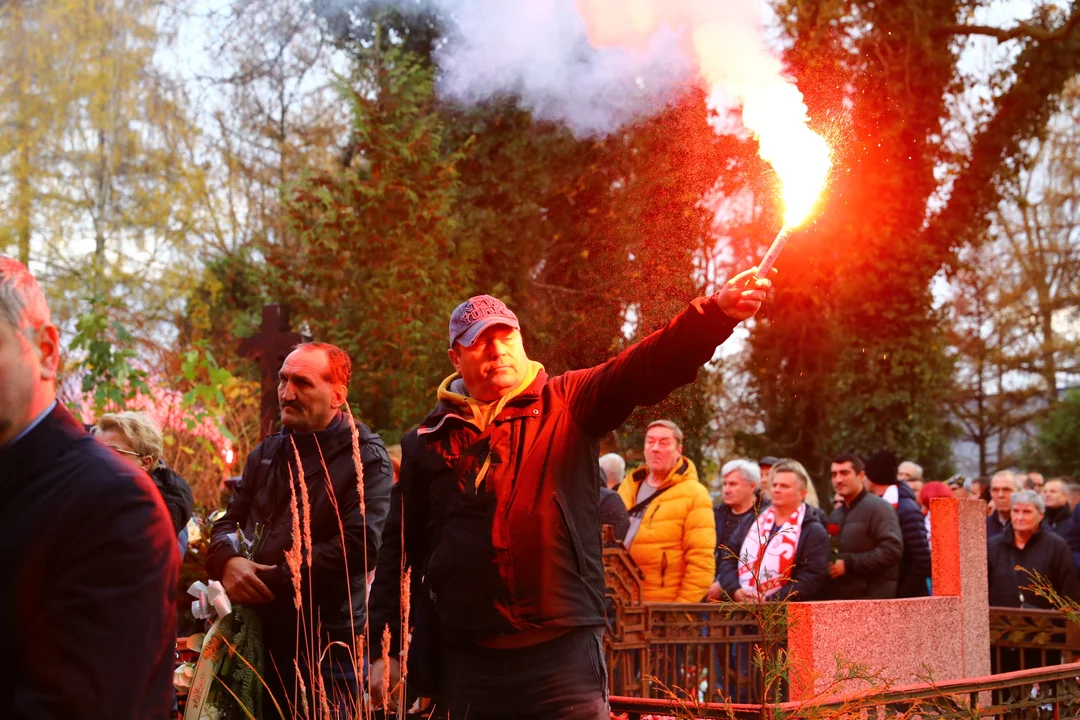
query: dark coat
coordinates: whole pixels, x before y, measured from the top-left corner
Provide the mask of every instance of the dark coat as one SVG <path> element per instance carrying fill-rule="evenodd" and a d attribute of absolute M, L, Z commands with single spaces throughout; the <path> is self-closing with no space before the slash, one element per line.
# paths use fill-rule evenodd
<path fill-rule="evenodd" d="M 185 528 L 193 513 L 194 503 L 192 492 L 187 482 L 169 467 L 162 464 L 151 470 L 149 474 L 162 496 L 172 521 L 174 529 L 177 534 Z"/>
<path fill-rule="evenodd" d="M 1034 584 L 1034 580 L 1025 572 L 1013 570 L 1017 565 L 1042 575 L 1059 595 L 1080 602 L 1080 582 L 1070 557 L 1068 543 L 1053 533 L 1038 529 L 1021 550 L 1016 548 L 1011 524 L 998 536 L 988 542 L 988 579 L 989 605 L 1000 607 L 1027 607 L 1045 609 L 1053 609 L 1051 603 L 1030 590 L 1021 590 L 1022 587 Z"/>
<path fill-rule="evenodd" d="M 293 547 L 290 472 L 300 498 L 293 439 L 301 457 L 311 516 L 311 572 L 303 568 L 302 588 L 306 618 L 318 613 L 322 628 L 335 638 L 364 632 L 367 569 L 375 566 L 379 551 L 381 533 L 389 508 L 389 495 L 393 480 L 392 465 L 380 437 L 358 423 L 366 516 L 361 513 L 350 426 L 340 412 L 325 430 L 295 435 L 287 429 L 268 437 L 250 453 L 225 515 L 215 523 L 206 565 L 210 577 L 220 579 L 227 560 L 239 554 L 230 536 L 239 526 L 250 540 L 259 524 L 263 536 L 253 558 L 255 562 L 276 567 L 258 574 L 276 598 L 270 604 L 254 605 L 266 622 L 287 628 L 290 636 L 295 632 L 294 588 L 284 553 Z M 328 493 L 323 461 L 332 481 L 333 499 Z M 308 607 L 309 580 L 313 607 Z"/>
<path fill-rule="evenodd" d="M 1002 519 L 997 511 L 993 511 L 987 518 L 987 538 L 988 540 L 1001 534 L 1005 528 L 1010 527 L 1009 521 Z"/>
<path fill-rule="evenodd" d="M 601 487 L 600 492 L 599 512 L 601 525 L 612 525 L 615 539 L 621 544 L 625 538 L 630 522 L 626 506 L 618 493 L 605 487 Z"/>
<path fill-rule="evenodd" d="M 1080 570 L 1080 503 L 1073 510 L 1071 522 L 1067 530 L 1065 536 L 1071 551 L 1074 566 Z"/>
<path fill-rule="evenodd" d="M 760 513 L 769 506 L 769 500 L 763 500 L 760 506 L 753 507 L 742 515 L 728 537 L 724 537 L 726 523 L 733 514 L 730 507 L 722 503 L 714 507 L 714 518 L 717 533 L 716 554 L 716 563 L 717 569 L 716 580 L 729 599 L 740 586 L 738 578 L 738 562 L 737 558 L 747 534 Z"/>
<path fill-rule="evenodd" d="M 791 573 L 790 581 L 781 588 L 770 600 L 809 601 L 824 599 L 828 578 L 828 568 L 830 559 L 831 539 L 826 528 L 827 518 L 823 510 L 808 505 L 796 551 L 796 561 Z"/>
<path fill-rule="evenodd" d="M 903 542 L 903 551 L 896 597 L 900 598 L 928 596 L 929 592 L 927 582 L 931 574 L 931 553 L 926 531 L 925 518 L 916 500 L 913 492 L 907 484 L 901 482 L 898 486 L 899 498 L 896 512 L 900 525 Z"/>
<path fill-rule="evenodd" d="M 44 420 L 20 440 L 0 449 L 0 555 L 5 561 L 0 599 L 0 718 L 7 720 L 67 720 L 92 717 L 125 720 L 169 719 L 175 651 L 175 627 L 179 558 L 176 537 L 160 494 L 148 476 L 93 439 L 62 405 L 58 405 Z"/>
<path fill-rule="evenodd" d="M 1072 513 L 1067 504 L 1057 508 L 1047 508 L 1040 527 L 1044 530 L 1052 532 L 1062 538 L 1067 539 L 1072 527 Z"/>
<path fill-rule="evenodd" d="M 896 513 L 889 503 L 863 490 L 849 506 L 844 504 L 833 510 L 828 523 L 840 526 L 838 559 L 844 560 L 845 574 L 829 581 L 827 591 L 828 599 L 887 599 L 896 597 L 903 546 L 902 534 Z"/>
<path fill-rule="evenodd" d="M 736 325 L 713 299 L 699 299 L 664 328 L 602 365 L 549 378 L 543 371 L 528 388 L 512 399 L 482 434 L 450 401 L 443 401 L 404 441 L 399 485 L 402 498 L 405 566 L 413 568 L 413 615 L 427 599 L 438 619 L 436 634 L 453 639 L 476 639 L 542 628 L 604 625 L 604 585 L 596 469 L 600 438 L 623 423 L 636 406 L 656 404 L 676 388 L 690 382 Z M 391 655 L 399 653 L 401 621 L 399 575 L 381 563 L 372 590 L 372 626 L 391 628 Z M 474 478 L 487 459 L 491 465 L 477 491 Z M 400 542 L 401 533 L 387 531 L 385 543 Z M 430 627 L 421 631 L 418 619 L 413 641 L 432 632 Z M 416 583 L 423 574 L 424 588 Z"/>

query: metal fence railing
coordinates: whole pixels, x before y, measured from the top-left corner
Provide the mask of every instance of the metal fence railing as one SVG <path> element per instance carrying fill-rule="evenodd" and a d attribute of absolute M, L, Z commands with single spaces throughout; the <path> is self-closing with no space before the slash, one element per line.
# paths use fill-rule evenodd
<path fill-rule="evenodd" d="M 1064 720 L 1080 717 L 1080 662 L 1050 667 L 1038 668 L 980 678 L 896 687 L 881 691 L 873 690 L 806 703 L 787 702 L 770 705 L 733 705 L 722 703 L 694 703 L 672 699 L 611 697 L 611 709 L 614 714 L 625 714 L 628 720 L 638 720 L 646 715 L 677 718 L 724 718 L 730 720 L 748 720 L 752 718 L 783 720 L 826 717 L 879 718 L 919 718 L 923 720 L 1043 720 Z"/>
<path fill-rule="evenodd" d="M 761 702 L 764 680 L 753 659 L 765 640 L 760 619 L 739 605 L 731 604 L 642 603 L 640 599 L 640 570 L 622 547 L 605 547 L 604 560 L 607 584 L 609 627 L 604 639 L 611 692 L 616 695 L 650 698 L 675 698 L 695 702 Z M 783 631 L 778 631 L 771 640 L 783 643 Z"/>
<path fill-rule="evenodd" d="M 990 607 L 991 670 L 996 673 L 1052 666 L 1080 660 L 1080 628 L 1067 620 L 1065 616 L 1054 610 L 1048 610 Z"/>
<path fill-rule="evenodd" d="M 705 604 L 658 604 L 641 602 L 640 587 L 641 571 L 623 548 L 612 543 L 605 546 L 604 562 L 607 585 L 609 626 L 605 638 L 610 691 L 615 696 L 670 700 L 695 703 L 728 702 L 750 704 L 762 702 L 763 686 L 762 671 L 753 658 L 766 641 L 760 620 L 742 606 L 729 603 Z M 997 674 L 1055 666 L 1080 660 L 1080 629 L 1057 611 L 991 607 L 989 611 L 991 672 Z M 781 625 L 768 640 L 773 652 L 784 645 L 786 638 Z M 771 701 L 783 700 L 785 689 L 770 688 Z"/>

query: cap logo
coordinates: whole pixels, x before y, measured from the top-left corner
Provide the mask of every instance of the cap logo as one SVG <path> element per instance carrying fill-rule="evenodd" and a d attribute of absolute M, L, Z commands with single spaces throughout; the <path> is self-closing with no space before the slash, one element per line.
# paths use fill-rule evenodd
<path fill-rule="evenodd" d="M 504 303 L 494 298 L 486 297 L 478 297 L 467 302 L 461 311 L 460 320 L 465 323 L 470 324 L 489 316 L 494 315 L 505 315 L 509 312 Z"/>

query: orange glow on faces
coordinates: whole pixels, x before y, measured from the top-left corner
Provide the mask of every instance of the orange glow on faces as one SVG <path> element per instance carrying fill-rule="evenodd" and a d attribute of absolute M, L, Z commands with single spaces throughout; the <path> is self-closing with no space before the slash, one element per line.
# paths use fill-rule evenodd
<path fill-rule="evenodd" d="M 831 152 L 825 140 L 808 126 L 808 114 L 802 95 L 792 80 L 785 76 L 782 64 L 763 43 L 759 10 L 751 3 L 718 3 L 714 0 L 577 0 L 577 7 L 586 23 L 590 41 L 595 47 L 620 46 L 639 50 L 647 46 L 648 38 L 662 26 L 688 29 L 689 48 L 697 63 L 701 79 L 712 92 L 722 91 L 742 104 L 744 126 L 758 139 L 760 156 L 772 165 L 781 181 L 785 228 L 794 229 L 806 221 L 826 183 L 831 166 Z"/>

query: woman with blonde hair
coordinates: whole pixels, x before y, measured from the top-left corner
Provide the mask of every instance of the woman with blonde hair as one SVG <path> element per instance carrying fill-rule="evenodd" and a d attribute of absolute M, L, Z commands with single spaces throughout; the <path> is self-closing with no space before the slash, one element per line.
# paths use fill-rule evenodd
<path fill-rule="evenodd" d="M 185 531 L 188 521 L 192 516 L 194 504 L 192 492 L 186 481 L 166 465 L 162 460 L 163 446 L 162 432 L 156 423 L 144 412 L 125 411 L 101 415 L 93 431 L 94 435 L 100 442 L 116 451 L 124 460 L 146 472 L 154 482 L 161 494 L 178 535 Z M 186 536 L 181 549 L 186 546 Z"/>

